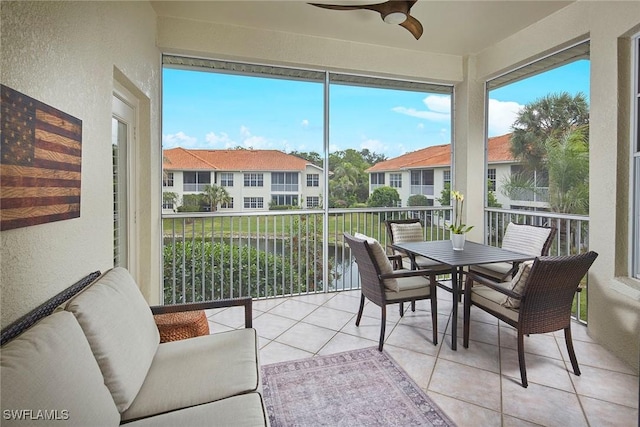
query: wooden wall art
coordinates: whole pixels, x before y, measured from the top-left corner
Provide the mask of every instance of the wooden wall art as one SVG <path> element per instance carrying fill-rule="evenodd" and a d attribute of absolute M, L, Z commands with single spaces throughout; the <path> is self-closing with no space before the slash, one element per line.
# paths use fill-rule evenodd
<path fill-rule="evenodd" d="M 1 84 L 0 136 L 0 231 L 80 217 L 82 121 L 54 108 Z"/>

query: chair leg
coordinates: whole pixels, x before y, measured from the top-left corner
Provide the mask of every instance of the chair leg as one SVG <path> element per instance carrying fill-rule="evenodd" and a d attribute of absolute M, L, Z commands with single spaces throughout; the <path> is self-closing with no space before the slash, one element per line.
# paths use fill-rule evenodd
<path fill-rule="evenodd" d="M 564 328 L 564 332 L 567 349 L 572 365 L 575 375 L 580 376 L 581 374 L 578 364 L 574 349 L 572 342 L 572 338 L 571 329 L 569 325 L 568 327 Z"/>
<path fill-rule="evenodd" d="M 359 324 L 361 320 L 363 312 L 363 310 L 365 302 L 365 298 L 364 294 L 361 294 L 361 299 L 359 309 L 356 320 L 356 326 L 359 326 Z"/>
<path fill-rule="evenodd" d="M 435 294 L 430 297 L 431 302 L 432 322 L 433 336 L 433 340 L 434 346 L 438 344 L 437 312 L 437 299 Z"/>
<path fill-rule="evenodd" d="M 403 317 L 404 315 L 404 305 L 401 301 L 401 303 L 399 303 L 399 313 L 400 317 Z"/>
<path fill-rule="evenodd" d="M 469 345 L 470 331 L 470 320 L 471 298 L 471 285 L 468 280 L 465 286 L 464 298 L 463 311 L 463 347 L 467 349 Z"/>
<path fill-rule="evenodd" d="M 528 385 L 526 370 L 525 356 L 524 351 L 524 334 L 518 329 L 518 356 L 521 376 L 522 386 L 527 389 Z"/>
<path fill-rule="evenodd" d="M 381 306 L 381 328 L 379 342 L 378 350 L 382 352 L 384 341 L 385 336 L 386 320 L 386 305 Z"/>
<path fill-rule="evenodd" d="M 414 299 L 411 303 L 411 306 L 412 312 L 415 312 L 416 308 L 416 302 Z"/>

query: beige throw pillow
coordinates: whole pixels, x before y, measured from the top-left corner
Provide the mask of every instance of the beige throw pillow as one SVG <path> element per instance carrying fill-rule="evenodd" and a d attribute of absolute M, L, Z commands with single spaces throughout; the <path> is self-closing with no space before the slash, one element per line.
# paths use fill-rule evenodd
<path fill-rule="evenodd" d="M 417 221 L 416 223 L 409 223 L 405 224 L 393 223 L 391 225 L 393 236 L 394 243 L 399 243 L 420 241 L 424 241 L 422 225 Z"/>
<path fill-rule="evenodd" d="M 505 232 L 501 247 L 504 249 L 536 256 L 540 256 L 545 243 L 552 229 L 532 226 L 519 224 L 509 223 Z"/>
<path fill-rule="evenodd" d="M 516 274 L 511 281 L 512 282 L 507 282 L 506 287 L 519 294 L 523 292 L 527 280 L 530 273 L 531 268 L 533 264 L 533 260 L 526 261 L 521 263 Z M 519 308 L 520 304 L 520 300 L 510 297 L 506 297 L 502 305 L 506 307 L 513 308 Z"/>
<path fill-rule="evenodd" d="M 393 273 L 393 267 L 380 243 L 375 239 L 360 233 L 355 233 L 353 237 L 367 241 L 372 251 L 375 260 L 379 267 L 381 274 Z M 386 288 L 392 291 L 399 292 L 399 287 L 396 279 L 384 279 L 383 282 Z"/>

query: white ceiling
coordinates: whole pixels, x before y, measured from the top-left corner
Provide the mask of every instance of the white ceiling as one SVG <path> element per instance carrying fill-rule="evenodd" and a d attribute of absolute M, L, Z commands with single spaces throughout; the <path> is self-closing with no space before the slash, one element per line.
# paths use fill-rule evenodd
<path fill-rule="evenodd" d="M 547 0 L 419 0 L 411 10 L 411 14 L 422 23 L 425 32 L 417 42 L 408 31 L 397 25 L 385 24 L 377 12 L 364 10 L 344 11 L 320 9 L 299 0 L 273 1 L 269 0 L 247 1 L 216 1 L 150 1 L 158 16 L 167 16 L 246 27 L 309 35 L 428 52 L 461 55 L 475 54 L 518 31 L 569 5 L 573 1 Z M 314 0 L 319 3 L 336 4 L 361 4 L 382 3 L 382 1 L 346 1 Z"/>

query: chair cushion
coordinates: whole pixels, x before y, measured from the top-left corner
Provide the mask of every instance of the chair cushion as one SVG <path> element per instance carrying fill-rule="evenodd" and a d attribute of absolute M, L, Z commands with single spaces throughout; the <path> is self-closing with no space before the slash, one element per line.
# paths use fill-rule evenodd
<path fill-rule="evenodd" d="M 391 263 L 383 248 L 377 240 L 373 238 L 360 233 L 355 233 L 353 237 L 366 241 L 371 249 L 376 263 L 377 263 L 381 274 L 386 274 L 391 273 L 394 271 Z M 399 291 L 397 280 L 393 278 L 389 279 L 384 279 L 383 282 L 386 289 L 397 292 Z"/>
<path fill-rule="evenodd" d="M 257 393 L 250 393 L 200 405 L 191 407 L 131 422 L 125 425 L 133 427 L 155 427 L 196 426 L 246 427 L 269 426 L 268 418 L 261 395 Z"/>
<path fill-rule="evenodd" d="M 13 410 L 34 410 L 32 416 L 36 416 L 38 410 L 57 411 L 54 415 L 60 419 L 59 423 L 70 426 L 117 426 L 120 421 L 120 415 L 108 389 L 105 385 L 101 371 L 80 326 L 72 314 L 64 311 L 59 311 L 48 316 L 3 347 L 0 353 L 0 366 L 1 402 L 2 412 Z M 41 420 L 9 419 L 5 417 L 2 421 L 2 425 L 47 425 L 47 421 Z"/>
<path fill-rule="evenodd" d="M 494 278 L 498 280 L 504 280 L 513 267 L 513 263 L 503 262 L 498 263 L 482 264 L 470 266 L 469 269 L 471 271 L 476 272 L 484 276 L 488 276 Z"/>
<path fill-rule="evenodd" d="M 156 355 L 141 390 L 127 411 L 122 416 L 123 420 L 135 419 L 151 415 L 202 404 L 246 393 L 257 391 L 260 387 L 258 338 L 255 329 L 248 328 L 160 344 Z M 177 425 L 188 425 L 188 423 L 180 423 Z"/>
<path fill-rule="evenodd" d="M 108 271 L 82 292 L 68 302 L 66 309 L 74 314 L 86 336 L 104 377 L 104 382 L 109 389 L 120 412 L 124 412 L 135 398 L 144 381 L 159 344 L 159 333 L 150 309 L 133 279 L 126 269 L 116 268 Z"/>
<path fill-rule="evenodd" d="M 402 277 L 397 279 L 398 285 L 398 291 L 385 291 L 387 302 L 391 302 L 395 300 L 405 300 L 409 298 L 414 298 L 419 299 L 428 297 L 430 294 L 429 279 L 423 276 L 413 276 L 409 277 Z"/>
<path fill-rule="evenodd" d="M 543 227 L 538 227 L 519 224 L 509 223 L 506 229 L 503 239 L 501 247 L 508 250 L 531 255 L 540 256 L 545 243 L 550 234 L 551 229 Z"/>
<path fill-rule="evenodd" d="M 475 284 L 472 288 L 471 295 L 471 299 L 473 303 L 482 307 L 485 307 L 510 319 L 517 322 L 519 317 L 519 312 L 515 309 L 507 307 L 503 305 L 505 295 L 486 286 Z"/>
<path fill-rule="evenodd" d="M 424 240 L 423 230 L 421 225 L 418 221 L 414 223 L 408 223 L 404 224 L 398 223 L 391 223 L 391 227 L 393 238 L 393 243 L 399 243 L 420 241 Z"/>
<path fill-rule="evenodd" d="M 533 264 L 533 260 L 529 260 L 531 261 L 526 261 L 520 264 L 517 272 L 513 278 L 510 282 L 505 282 L 505 286 L 517 293 L 520 294 L 524 291 L 525 285 L 530 273 Z M 520 300 L 510 297 L 505 297 L 503 304 L 506 307 L 515 308 L 519 308 L 520 304 Z"/>

